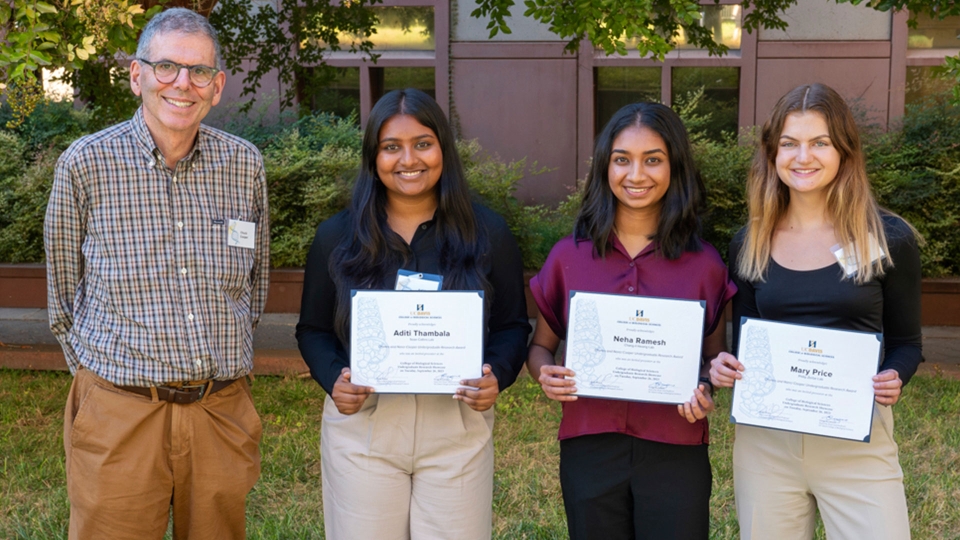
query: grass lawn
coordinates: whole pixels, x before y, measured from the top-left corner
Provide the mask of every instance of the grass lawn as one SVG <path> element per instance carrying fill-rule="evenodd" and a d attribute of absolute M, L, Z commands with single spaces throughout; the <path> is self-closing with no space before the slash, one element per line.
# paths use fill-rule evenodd
<path fill-rule="evenodd" d="M 65 538 L 68 515 L 63 463 L 62 412 L 71 377 L 63 373 L 0 370 L 0 538 L 47 539 Z M 293 539 L 323 538 L 320 484 L 319 430 L 323 393 L 310 379 L 260 377 L 253 388 L 264 426 L 262 475 L 248 502 L 248 538 Z M 498 399 L 496 427 L 496 464 L 494 502 L 494 537 L 501 539 L 566 539 L 565 522 L 558 480 L 558 445 L 555 439 L 560 407 L 544 398 L 532 380 L 525 376 Z M 960 539 L 960 381 L 939 377 L 916 376 L 896 408 L 896 436 L 900 446 L 914 539 Z M 734 429 L 727 422 L 730 393 L 721 391 L 719 409 L 713 415 L 711 455 L 713 464 L 712 538 L 731 539 L 738 537 L 733 498 L 731 456 Z"/>

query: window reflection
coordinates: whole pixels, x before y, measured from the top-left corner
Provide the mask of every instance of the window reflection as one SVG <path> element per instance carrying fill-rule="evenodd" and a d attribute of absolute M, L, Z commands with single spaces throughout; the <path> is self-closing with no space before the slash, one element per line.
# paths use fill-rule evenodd
<path fill-rule="evenodd" d="M 717 140 L 721 140 L 723 132 L 737 134 L 739 114 L 739 68 L 729 67 L 684 67 L 672 69 L 672 103 L 677 104 L 702 87 L 705 92 L 693 114 L 711 116 L 702 129 L 708 137 Z"/>
<path fill-rule="evenodd" d="M 713 38 L 715 42 L 723 44 L 732 50 L 739 50 L 741 45 L 742 23 L 741 18 L 742 8 L 738 5 L 727 5 L 725 6 L 703 6 L 701 13 L 700 25 L 712 30 Z M 697 46 L 689 43 L 683 29 L 680 29 L 677 39 L 677 49 L 697 49 Z"/>
<path fill-rule="evenodd" d="M 953 86 L 953 82 L 946 78 L 942 73 L 942 69 L 937 67 L 908 67 L 907 70 L 905 100 L 905 104 L 918 104 L 928 97 L 949 92 Z"/>
<path fill-rule="evenodd" d="M 369 37 L 376 51 L 435 51 L 434 14 L 434 7 L 395 7 L 373 7 L 369 8 L 376 14 L 379 20 L 375 27 L 376 32 Z M 360 39 L 357 35 L 345 32 L 337 34 L 341 45 L 345 50 L 352 42 L 359 43 Z"/>
<path fill-rule="evenodd" d="M 597 67 L 595 71 L 595 132 L 599 133 L 617 110 L 626 105 L 640 101 L 659 102 L 661 97 L 661 67 Z"/>
<path fill-rule="evenodd" d="M 937 20 L 925 15 L 917 15 L 917 28 L 909 28 L 908 33 L 908 49 L 921 49 L 960 48 L 960 16 L 948 17 L 942 20 Z"/>
<path fill-rule="evenodd" d="M 731 50 L 739 50 L 741 46 L 742 24 L 742 8 L 738 5 L 723 5 L 721 6 L 702 6 L 701 11 L 700 25 L 711 30 L 715 42 L 725 45 Z M 696 45 L 689 43 L 682 27 L 675 39 L 676 48 L 681 50 L 698 49 Z M 628 50 L 637 48 L 638 38 L 625 39 L 626 46 Z"/>
<path fill-rule="evenodd" d="M 321 68 L 314 68 L 298 80 L 300 87 L 300 103 L 305 106 L 311 111 L 331 113 L 344 119 L 354 112 L 359 122 L 360 88 L 360 68 L 343 68 L 331 69 L 326 72 Z"/>
<path fill-rule="evenodd" d="M 371 90 L 371 97 L 373 104 L 387 92 L 398 89 L 415 88 L 424 92 L 434 98 L 436 97 L 435 86 L 435 69 L 431 67 L 424 68 L 404 67 L 392 67 L 388 68 L 370 68 Z"/>

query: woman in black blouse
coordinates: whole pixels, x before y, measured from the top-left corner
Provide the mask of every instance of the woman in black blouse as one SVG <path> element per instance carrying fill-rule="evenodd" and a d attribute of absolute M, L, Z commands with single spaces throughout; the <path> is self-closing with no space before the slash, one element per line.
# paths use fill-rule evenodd
<path fill-rule="evenodd" d="M 762 130 L 761 139 L 748 180 L 749 223 L 732 241 L 729 262 L 739 290 L 733 301 L 734 321 L 749 317 L 839 329 L 883 333 L 883 357 L 873 384 L 876 403 L 870 443 L 858 442 L 737 425 L 734 452 L 735 495 L 742 539 L 810 539 L 813 535 L 818 509 L 830 539 L 905 539 L 911 535 L 890 409 L 921 362 L 920 267 L 916 236 L 912 227 L 899 217 L 879 208 L 870 190 L 859 136 L 852 114 L 842 98 L 831 88 L 816 83 L 796 88 L 781 98 Z M 711 379 L 714 385 L 731 387 L 745 367 L 734 357 L 725 353 L 712 362 Z M 845 267 L 835 253 L 839 246 L 848 254 Z M 734 351 L 739 340 L 739 324 L 734 325 Z"/>
<path fill-rule="evenodd" d="M 483 206 L 472 204 L 450 126 L 436 102 L 421 91 L 409 89 L 387 93 L 373 108 L 364 133 L 361 165 L 349 208 L 319 225 L 307 260 L 300 320 L 296 328 L 299 348 L 315 380 L 326 390 L 321 439 L 324 519 L 327 538 L 489 538 L 491 533 L 493 454 L 492 440 L 493 404 L 499 392 L 514 382 L 525 358 L 526 339 L 530 331 L 526 313 L 519 248 L 502 218 Z M 464 381 L 453 397 L 436 395 L 372 394 L 374 389 L 350 383 L 350 289 L 393 289 L 400 269 L 441 275 L 444 290 L 483 290 L 486 304 L 483 377 Z"/>

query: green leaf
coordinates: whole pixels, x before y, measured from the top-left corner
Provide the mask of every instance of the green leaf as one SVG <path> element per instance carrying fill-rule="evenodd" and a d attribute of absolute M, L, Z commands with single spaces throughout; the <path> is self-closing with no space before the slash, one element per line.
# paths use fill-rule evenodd
<path fill-rule="evenodd" d="M 54 14 L 58 13 L 58 10 L 53 6 L 49 4 L 42 2 L 36 2 L 35 5 L 36 10 L 41 13 Z"/>
<path fill-rule="evenodd" d="M 23 77 L 24 70 L 26 69 L 26 64 L 20 63 L 11 73 L 10 80 L 14 80 L 19 79 Z"/>
<path fill-rule="evenodd" d="M 51 64 L 51 58 L 48 53 L 38 52 L 30 52 L 30 58 L 32 58 L 37 64 L 45 66 Z"/>

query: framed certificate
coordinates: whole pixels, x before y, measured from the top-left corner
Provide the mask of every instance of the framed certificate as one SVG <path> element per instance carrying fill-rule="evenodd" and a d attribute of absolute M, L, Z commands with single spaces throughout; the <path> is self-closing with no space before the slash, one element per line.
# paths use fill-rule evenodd
<path fill-rule="evenodd" d="M 352 290 L 351 317 L 350 359 L 353 384 L 372 386 L 377 393 L 453 394 L 462 379 L 482 377 L 484 304 L 482 291 L 436 291 Z"/>
<path fill-rule="evenodd" d="M 741 324 L 738 358 L 745 367 L 743 378 L 735 382 L 730 422 L 741 424 L 865 442 L 869 442 L 874 408 L 873 376 L 877 373 L 880 356 L 882 335 L 784 323 L 743 317 Z"/>
<path fill-rule="evenodd" d="M 705 301 L 696 301 L 571 291 L 565 366 L 574 370 L 578 396 L 677 404 L 689 401 L 698 383 L 704 326 Z"/>

